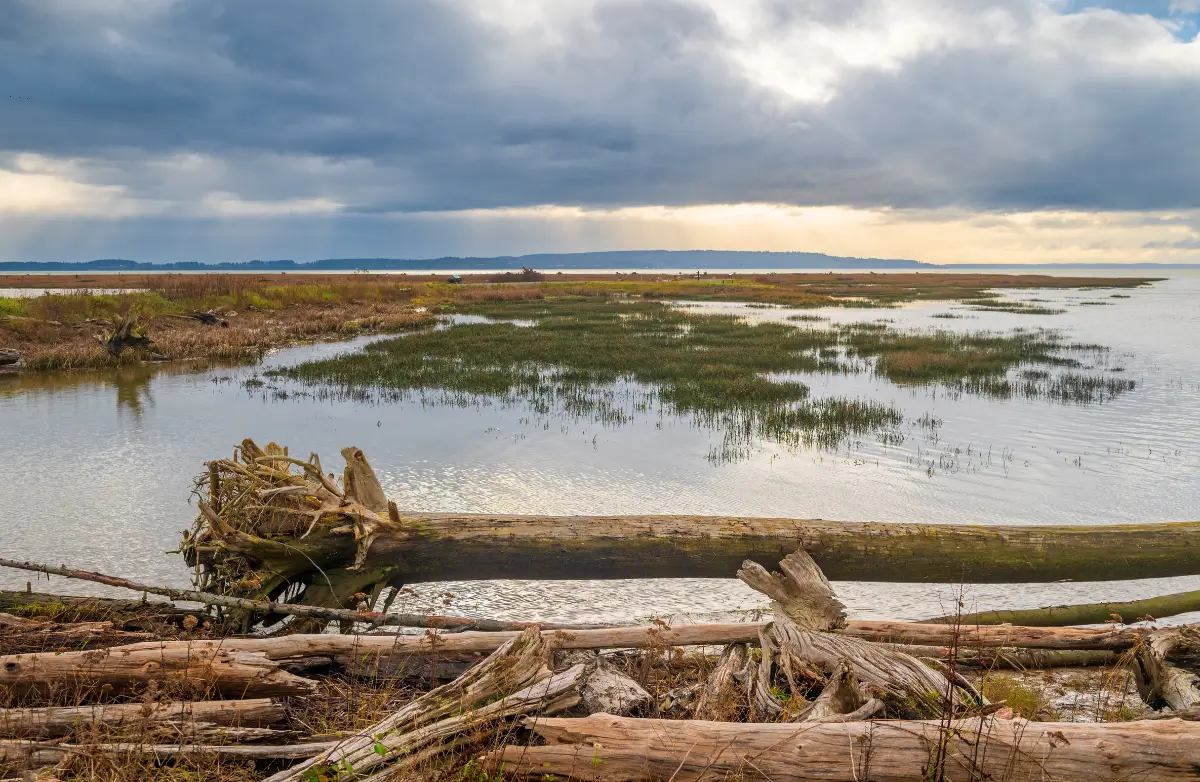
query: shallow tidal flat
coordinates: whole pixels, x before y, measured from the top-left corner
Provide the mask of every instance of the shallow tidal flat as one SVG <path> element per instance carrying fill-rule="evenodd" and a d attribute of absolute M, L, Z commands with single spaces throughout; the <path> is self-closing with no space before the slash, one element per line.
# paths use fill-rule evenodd
<path fill-rule="evenodd" d="M 1195 277 L 1184 276 L 1122 291 L 1036 288 L 1004 291 L 982 312 L 975 299 L 890 301 L 888 306 L 786 306 L 751 298 L 701 297 L 682 290 L 663 301 L 615 291 L 580 302 L 558 283 L 524 287 L 541 298 L 508 302 L 470 299 L 516 289 L 436 285 L 437 297 L 414 297 L 442 322 L 404 337 L 371 337 L 272 351 L 258 364 L 130 366 L 90 373 L 33 373 L 0 381 L 0 427 L 20 454 L 0 500 L 25 508 L 31 522 L 6 528 L 5 549 L 22 558 L 56 560 L 182 586 L 189 574 L 172 550 L 196 513 L 187 499 L 200 466 L 246 436 L 332 457 L 347 444 L 363 448 L 400 507 L 427 511 L 566 514 L 707 513 L 859 520 L 1000 523 L 1114 523 L 1192 518 L 1200 500 L 1197 423 L 1183 411 L 1200 402 Z M 735 581 L 664 581 L 419 583 L 400 609 L 553 621 L 601 621 L 670 614 L 707 618 L 762 605 Z M 1138 582 L 969 587 L 968 607 L 999 608 L 1144 597 L 1200 587 L 1195 578 Z M 855 617 L 915 619 L 949 612 L 950 588 L 861 582 L 837 584 Z"/>

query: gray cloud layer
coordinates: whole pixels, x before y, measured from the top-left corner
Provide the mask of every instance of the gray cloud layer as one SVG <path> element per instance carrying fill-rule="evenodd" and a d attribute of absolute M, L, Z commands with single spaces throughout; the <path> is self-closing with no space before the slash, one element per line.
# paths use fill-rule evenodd
<path fill-rule="evenodd" d="M 218 192 L 243 200 L 328 199 L 361 214 L 559 204 L 593 206 L 759 202 L 912 208 L 1153 210 L 1200 207 L 1200 52 L 1186 3 L 1123 3 L 1118 10 L 1024 0 L 599 0 L 579 3 L 446 0 L 440 2 L 211 0 L 201 3 L 154 0 L 8 0 L 0 17 L 0 147 L 10 163 L 25 152 L 74 161 L 74 177 L 93 184 L 122 186 L 133 198 L 188 204 Z M 1133 14 L 1139 5 L 1161 17 Z"/>

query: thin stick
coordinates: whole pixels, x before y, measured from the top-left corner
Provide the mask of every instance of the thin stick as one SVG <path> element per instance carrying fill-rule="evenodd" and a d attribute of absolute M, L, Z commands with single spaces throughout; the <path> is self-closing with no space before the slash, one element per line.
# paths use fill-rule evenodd
<path fill-rule="evenodd" d="M 389 626 L 490 631 L 518 631 L 537 624 L 547 630 L 578 630 L 603 628 L 611 625 L 565 624 L 507 621 L 413 614 L 390 614 L 253 600 L 215 594 L 193 590 L 182 590 L 145 584 L 95 572 L 0 558 L 0 566 L 55 575 L 164 596 L 172 600 L 186 601 L 262 613 L 273 613 L 336 621 L 361 622 L 377 626 Z"/>

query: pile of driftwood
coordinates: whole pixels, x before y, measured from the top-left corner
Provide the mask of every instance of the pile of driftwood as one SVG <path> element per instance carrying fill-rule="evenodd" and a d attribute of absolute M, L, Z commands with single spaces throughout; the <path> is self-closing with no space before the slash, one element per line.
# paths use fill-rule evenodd
<path fill-rule="evenodd" d="M 148 625 L 4 618 L 3 638 L 41 638 L 49 650 L 0 655 L 0 769 L 9 774 L 69 768 L 87 753 L 116 752 L 169 764 L 202 755 L 255 764 L 258 780 L 420 779 L 450 767 L 461 778 L 624 780 L 1067 780 L 1194 779 L 1200 760 L 1200 696 L 1195 667 L 1200 637 L 1192 628 L 1064 627 L 1063 620 L 1108 619 L 1115 605 L 1101 604 L 1023 612 L 1030 624 L 993 624 L 989 614 L 937 618 L 924 623 L 848 621 L 826 572 L 894 577 L 901 572 L 935 574 L 994 556 L 983 572 L 1013 579 L 1095 571 L 1105 539 L 1137 542 L 1105 575 L 1124 574 L 1133 559 L 1155 576 L 1192 567 L 1191 525 L 1156 525 L 1174 547 L 1134 529 L 1076 537 L 1072 527 L 1013 532 L 977 527 L 940 528 L 743 519 L 482 517 L 402 514 L 387 498 L 361 451 L 348 448 L 342 478 L 325 473 L 318 458 L 293 459 L 284 448 L 245 441 L 231 459 L 215 461 L 197 483 L 200 516 L 182 549 L 196 569 L 195 590 L 167 589 L 85 571 L 0 560 L 0 564 L 81 578 L 201 604 L 205 609 L 154 608 L 179 637 L 146 636 Z M 457 576 L 449 551 L 457 544 L 478 579 L 508 573 L 523 559 L 541 578 L 557 572 L 556 558 L 580 564 L 573 577 L 677 574 L 690 565 L 709 576 L 739 550 L 744 556 L 728 571 L 771 600 L 770 621 L 669 626 L 558 626 L 388 613 L 387 593 L 444 562 Z M 972 669 L 1117 665 L 1129 670 L 1155 719 L 1091 724 L 1028 721 L 980 694 Z M 298 732 L 286 716 L 334 675 L 362 680 L 413 679 L 431 683 L 369 727 L 333 735 Z M 685 646 L 709 660 L 702 675 L 653 694 L 617 663 L 617 654 L 648 659 Z M 116 740 L 129 724 L 166 727 L 169 743 Z M 25 615 L 19 595 L 0 594 L 0 606 Z M 1143 617 L 1148 601 L 1124 605 L 1130 619 Z M 1177 594 L 1159 605 L 1187 607 L 1193 597 Z M 1078 557 L 1058 549 L 1065 537 L 1079 543 Z M 397 634 L 384 626 L 426 627 L 422 634 Z"/>
<path fill-rule="evenodd" d="M 0 688 L 11 703 L 30 703 L 70 690 L 81 706 L 0 708 L 0 764 L 9 774 L 70 763 L 73 754 L 101 751 L 147 754 L 163 764 L 200 754 L 260 762 L 267 780 L 420 778 L 433 762 L 467 752 L 480 772 L 541 779 L 633 780 L 700 779 L 828 780 L 1035 779 L 1192 779 L 1200 760 L 1200 722 L 1193 722 L 1200 699 L 1194 675 L 1173 662 L 1190 663 L 1196 649 L 1191 629 L 1152 632 L 1125 628 L 1049 628 L 850 622 L 823 573 L 802 550 L 786 557 L 775 574 L 747 561 L 736 575 L 772 599 L 770 622 L 561 630 L 429 632 L 419 635 L 337 633 L 147 641 L 111 636 L 122 631 L 92 623 L 57 624 L 5 619 L 26 631 L 39 629 L 66 647 L 91 644 L 103 632 L 107 642 L 135 640 L 106 648 L 0 656 Z M 980 665 L 1078 663 L 1054 653 L 1123 653 L 1131 660 L 1146 700 L 1177 719 L 1100 724 L 1042 723 L 1018 719 L 1001 703 L 987 703 L 962 671 Z M 420 694 L 369 728 L 340 736 L 299 736 L 280 729 L 288 703 L 314 695 L 321 674 L 335 669 L 357 677 L 395 677 L 422 671 L 434 659 L 449 661 L 464 671 L 449 683 Z M 666 649 L 682 646 L 724 647 L 706 679 L 677 688 L 656 703 L 649 692 L 595 652 L 608 649 Z M 104 730 L 136 723 L 170 725 L 178 738 L 171 744 L 103 743 Z M 164 703 L 135 697 L 155 688 L 181 698 Z M 82 726 L 95 729 L 96 743 L 67 742 Z"/>

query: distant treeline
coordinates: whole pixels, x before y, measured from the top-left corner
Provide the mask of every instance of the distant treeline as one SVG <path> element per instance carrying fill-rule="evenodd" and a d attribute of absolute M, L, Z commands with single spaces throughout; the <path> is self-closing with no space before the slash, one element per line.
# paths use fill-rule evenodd
<path fill-rule="evenodd" d="M 161 271 L 335 271 L 478 270 L 485 271 L 530 268 L 558 270 L 581 269 L 828 269 L 903 269 L 928 267 L 932 265 L 910 260 L 852 258 L 800 252 L 691 251 L 613 251 L 601 252 L 484 257 L 446 257 L 426 259 L 362 258 L 326 259 L 307 262 L 288 260 L 256 260 L 240 262 L 213 262 L 186 261 L 163 263 L 144 262 L 122 259 L 106 259 L 78 262 L 0 262 L 0 272 L 39 271 L 114 271 L 146 272 Z"/>

